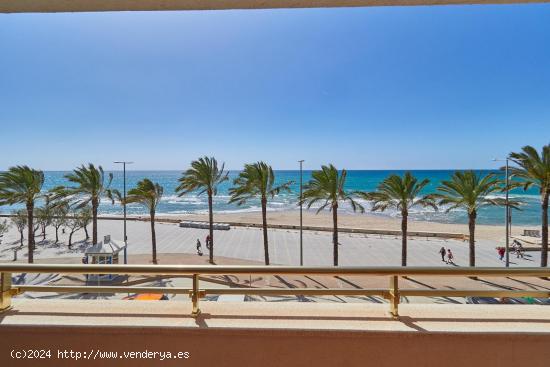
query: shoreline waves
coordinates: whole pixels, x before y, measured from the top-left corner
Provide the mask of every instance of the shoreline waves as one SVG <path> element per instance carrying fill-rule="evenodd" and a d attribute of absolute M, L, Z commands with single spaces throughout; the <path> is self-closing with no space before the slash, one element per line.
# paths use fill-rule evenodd
<path fill-rule="evenodd" d="M 203 215 L 207 213 L 207 199 L 205 195 L 199 196 L 193 193 L 180 197 L 175 192 L 182 171 L 127 171 L 127 189 L 133 188 L 140 179 L 148 178 L 164 187 L 164 195 L 157 209 L 158 216 L 174 216 Z M 281 193 L 268 201 L 268 214 L 275 218 L 298 210 L 299 187 L 300 171 L 275 170 L 276 184 L 292 181 L 290 192 Z M 217 215 L 254 217 L 261 211 L 260 202 L 252 200 L 243 206 L 229 203 L 229 189 L 232 185 L 231 181 L 237 176 L 238 171 L 229 171 L 230 180 L 220 186 L 218 195 L 214 197 L 214 210 Z M 540 225 L 540 199 L 536 190 L 516 190 L 510 192 L 510 199 L 523 200 L 522 211 L 512 210 L 512 224 L 527 226 Z M 382 180 L 391 174 L 404 174 L 404 170 L 371 171 L 367 170 L 349 170 L 345 188 L 350 191 L 373 191 Z M 467 224 L 467 213 L 462 210 L 454 210 L 447 213 L 443 207 L 436 211 L 430 208 L 412 208 L 409 215 L 411 221 L 447 224 Z M 419 179 L 429 179 L 430 183 L 425 190 L 426 194 L 435 192 L 442 181 L 449 178 L 454 170 L 410 170 Z M 343 203 L 340 209 L 340 214 L 372 220 L 376 218 L 382 219 L 399 220 L 399 213 L 393 210 L 381 213 L 370 213 L 370 202 L 358 199 L 368 213 L 364 215 L 353 212 L 349 206 Z M 479 210 L 477 221 L 479 225 L 504 225 L 504 209 L 500 207 L 486 207 Z M 70 185 L 63 176 L 70 172 L 46 171 L 43 191 L 61 185 Z M 105 198 L 100 204 L 98 212 L 102 215 L 122 215 L 122 208 L 119 202 L 112 203 Z M 126 209 L 129 215 L 146 215 L 146 209 L 138 204 L 129 204 Z M 112 187 L 122 192 L 123 186 L 122 172 L 115 171 Z M 0 214 L 9 214 L 15 209 L 21 209 L 21 205 L 0 207 Z M 303 181 L 306 182 L 310 179 L 312 171 L 303 172 Z M 479 170 L 483 174 L 491 173 L 503 174 L 499 171 Z"/>

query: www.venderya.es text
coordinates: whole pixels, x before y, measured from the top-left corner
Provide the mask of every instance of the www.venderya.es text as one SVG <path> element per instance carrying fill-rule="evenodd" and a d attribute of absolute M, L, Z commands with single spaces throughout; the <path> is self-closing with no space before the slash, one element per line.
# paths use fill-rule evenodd
<path fill-rule="evenodd" d="M 185 351 L 172 352 L 168 351 L 150 351 L 146 350 L 140 351 L 114 351 L 96 350 L 92 349 L 88 351 L 75 351 L 71 349 L 60 349 L 56 350 L 44 349 L 13 349 L 10 354 L 12 359 L 55 359 L 78 360 L 123 359 L 149 359 L 162 361 L 163 360 L 181 359 L 184 360 L 190 358 L 190 353 Z"/>

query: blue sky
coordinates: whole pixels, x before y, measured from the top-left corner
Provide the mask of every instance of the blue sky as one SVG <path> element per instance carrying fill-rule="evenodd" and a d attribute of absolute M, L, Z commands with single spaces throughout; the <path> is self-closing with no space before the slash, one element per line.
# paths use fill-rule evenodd
<path fill-rule="evenodd" d="M 113 160 L 135 160 L 134 169 L 183 169 L 191 159 L 206 154 L 216 156 L 234 170 L 249 161 L 266 160 L 278 169 L 295 169 L 297 159 L 304 159 L 309 170 L 329 161 L 344 169 L 373 169 L 489 168 L 498 166 L 489 160 L 529 144 L 539 147 L 550 141 L 550 5 L 510 5 L 506 6 L 469 6 L 189 12 L 0 15 L 0 170 L 15 164 L 27 164 L 44 169 L 70 169 L 89 160 L 109 169 Z"/>

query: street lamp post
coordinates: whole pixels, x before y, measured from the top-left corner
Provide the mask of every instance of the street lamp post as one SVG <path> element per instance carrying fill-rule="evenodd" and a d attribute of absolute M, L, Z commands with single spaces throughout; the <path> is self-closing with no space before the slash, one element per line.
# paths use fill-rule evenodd
<path fill-rule="evenodd" d="M 127 164 L 131 164 L 134 162 L 126 161 L 116 161 L 113 163 L 118 164 L 122 164 L 123 166 L 123 206 L 124 228 L 124 241 L 125 245 L 124 250 L 124 264 L 127 264 L 127 226 L 126 221 L 127 217 L 126 202 L 126 166 Z"/>
<path fill-rule="evenodd" d="M 506 165 L 505 166 L 505 219 L 506 232 L 505 230 L 506 236 L 505 244 L 506 250 L 506 257 L 505 266 L 509 268 L 509 245 L 510 223 L 510 217 L 509 194 L 509 158 L 501 159 L 496 159 L 496 158 L 492 161 L 505 161 Z"/>
<path fill-rule="evenodd" d="M 303 266 L 303 212 L 302 214 L 303 208 L 302 197 L 303 185 L 303 181 L 302 177 L 303 171 L 303 164 L 304 160 L 300 160 L 299 162 L 300 166 L 300 203 L 299 201 L 300 207 L 300 265 Z"/>
<path fill-rule="evenodd" d="M 506 158 L 506 267 L 510 267 L 510 244 L 509 246 L 510 238 L 510 204 L 508 201 L 508 194 L 510 190 L 509 182 L 508 165 L 508 158 Z"/>

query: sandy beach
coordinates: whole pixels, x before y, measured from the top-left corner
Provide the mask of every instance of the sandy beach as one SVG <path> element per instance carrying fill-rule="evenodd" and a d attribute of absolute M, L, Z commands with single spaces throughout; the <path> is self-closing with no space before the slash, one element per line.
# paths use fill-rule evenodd
<path fill-rule="evenodd" d="M 351 228 L 393 230 L 400 230 L 401 222 L 400 218 L 392 218 L 369 213 L 361 214 L 352 214 L 340 213 L 338 219 L 340 228 Z M 468 228 L 467 224 L 457 224 L 409 220 L 408 230 L 413 231 L 436 232 L 446 232 L 468 234 Z M 261 212 L 244 212 L 242 213 L 214 213 L 215 222 L 261 223 Z M 501 225 L 476 225 L 476 235 L 478 239 L 497 241 L 505 241 L 505 228 Z M 268 223 L 276 225 L 299 225 L 299 210 L 291 211 L 268 211 Z M 315 226 L 332 228 L 332 215 L 327 210 L 316 215 L 314 211 L 303 210 L 303 225 L 308 226 Z M 158 215 L 157 218 L 205 221 L 209 219 L 207 214 L 195 214 L 183 215 Z M 522 235 L 524 229 L 540 229 L 540 226 L 512 226 L 512 236 Z"/>

